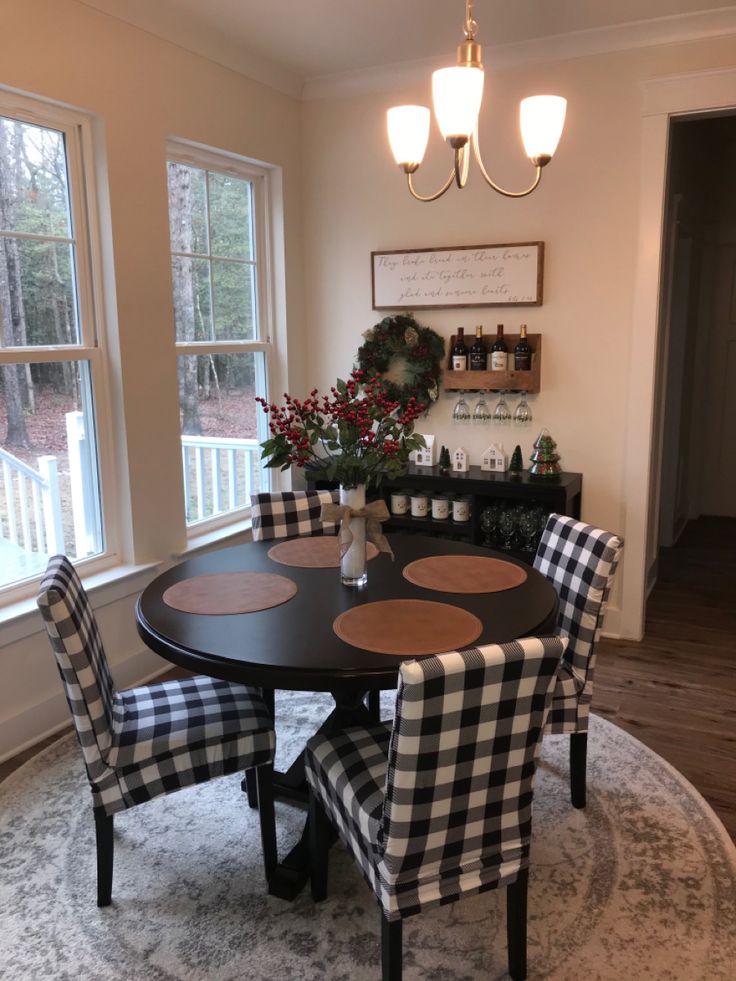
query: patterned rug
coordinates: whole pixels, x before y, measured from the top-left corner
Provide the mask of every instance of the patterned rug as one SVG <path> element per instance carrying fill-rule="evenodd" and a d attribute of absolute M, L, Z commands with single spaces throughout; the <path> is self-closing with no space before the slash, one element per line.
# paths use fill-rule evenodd
<path fill-rule="evenodd" d="M 94 831 L 87 785 L 75 737 L 64 736 L 0 785 L 0 975 L 7 981 L 54 979 L 176 981 L 376 981 L 380 976 L 378 912 L 371 895 L 342 845 L 331 850 L 330 899 L 314 906 L 307 888 L 293 904 L 265 895 L 256 815 L 248 809 L 237 778 L 227 778 L 142 805 L 116 818 L 116 854 L 112 907 L 100 910 L 95 905 Z M 529 978 L 580 981 L 733 979 L 736 960 L 736 850 L 712 811 L 686 779 L 632 737 L 598 717 L 593 719 L 590 739 L 588 808 L 580 813 L 569 806 L 566 737 L 546 738 L 536 790 L 529 910 Z M 407 981 L 485 981 L 506 978 L 504 895 L 490 892 L 406 920 L 404 930 L 404 975 Z M 280 759 L 286 762 L 326 713 L 328 702 L 312 694 L 279 696 L 276 715 Z M 296 840 L 304 817 L 300 810 L 277 804 L 281 855 Z"/>

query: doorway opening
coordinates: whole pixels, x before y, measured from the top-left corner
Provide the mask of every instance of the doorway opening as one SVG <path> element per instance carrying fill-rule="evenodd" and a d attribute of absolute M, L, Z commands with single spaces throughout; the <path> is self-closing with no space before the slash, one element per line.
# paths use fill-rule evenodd
<path fill-rule="evenodd" d="M 656 402 L 659 420 L 658 458 L 655 462 L 647 548 L 648 588 L 691 555 L 691 548 L 714 549 L 719 541 L 735 541 L 736 529 L 736 187 L 732 178 L 736 168 L 736 114 L 731 112 L 672 117 L 670 126 L 663 241 L 663 262 Z"/>

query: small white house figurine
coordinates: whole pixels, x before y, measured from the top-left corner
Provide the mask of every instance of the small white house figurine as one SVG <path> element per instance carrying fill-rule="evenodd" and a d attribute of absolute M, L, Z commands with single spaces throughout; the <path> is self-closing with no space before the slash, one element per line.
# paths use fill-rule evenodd
<path fill-rule="evenodd" d="M 467 451 L 462 447 L 460 447 L 455 449 L 452 455 L 452 468 L 453 472 L 469 472 L 469 457 Z"/>
<path fill-rule="evenodd" d="M 502 444 L 492 444 L 482 453 L 481 466 L 481 471 L 501 472 L 505 472 L 507 468 L 507 457 L 504 452 Z"/>
<path fill-rule="evenodd" d="M 434 435 L 424 435 L 425 447 L 413 451 L 410 455 L 410 461 L 416 465 L 422 467 L 433 467 L 437 462 L 436 443 Z"/>

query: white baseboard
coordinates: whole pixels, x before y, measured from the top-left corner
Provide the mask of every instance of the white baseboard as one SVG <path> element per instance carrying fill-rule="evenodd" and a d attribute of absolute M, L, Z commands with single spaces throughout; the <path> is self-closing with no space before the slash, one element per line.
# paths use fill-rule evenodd
<path fill-rule="evenodd" d="M 606 611 L 603 626 L 601 633 L 602 636 L 614 639 L 631 639 L 638 640 L 641 638 L 626 638 L 622 637 L 621 628 L 621 609 L 617 607 L 609 605 Z"/>
<path fill-rule="evenodd" d="M 0 763 L 31 747 L 43 739 L 60 731 L 72 723 L 66 699 L 60 687 L 58 692 L 43 701 L 25 709 L 16 715 L 0 721 Z M 172 666 L 150 650 L 143 649 L 130 654 L 111 668 L 117 687 L 126 688 L 145 683 L 168 670 Z"/>

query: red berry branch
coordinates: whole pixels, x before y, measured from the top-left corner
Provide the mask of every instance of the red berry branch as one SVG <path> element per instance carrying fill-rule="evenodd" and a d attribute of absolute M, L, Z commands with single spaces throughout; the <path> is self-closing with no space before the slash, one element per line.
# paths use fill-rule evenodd
<path fill-rule="evenodd" d="M 413 396 L 402 406 L 400 401 L 389 397 L 383 382 L 361 370 L 354 370 L 347 381 L 340 380 L 323 396 L 314 388 L 303 401 L 284 393 L 284 404 L 279 406 L 260 397 L 255 398 L 268 415 L 271 438 L 262 443 L 262 457 L 269 467 L 307 467 L 329 480 L 348 486 L 378 483 L 384 474 L 394 476 L 405 470 L 410 452 L 425 445 L 423 437 L 414 431 L 414 422 L 427 408 Z"/>

